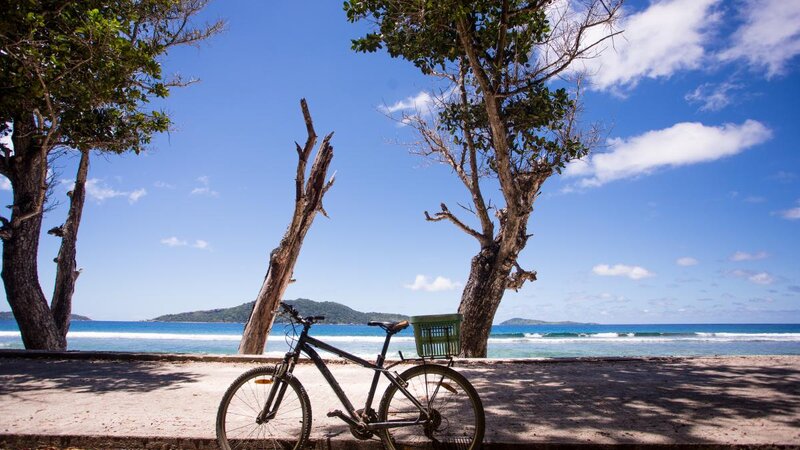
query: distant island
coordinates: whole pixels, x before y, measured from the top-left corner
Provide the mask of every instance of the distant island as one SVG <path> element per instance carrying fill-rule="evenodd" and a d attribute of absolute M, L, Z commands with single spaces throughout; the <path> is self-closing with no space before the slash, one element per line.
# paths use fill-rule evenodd
<path fill-rule="evenodd" d="M 10 311 L 0 311 L 0 320 L 15 320 L 14 314 Z M 71 321 L 92 321 L 89 317 L 84 316 L 75 314 L 71 314 Z"/>
<path fill-rule="evenodd" d="M 410 319 L 405 315 L 392 313 L 372 312 L 360 312 L 340 303 L 327 301 L 320 302 L 307 299 L 285 300 L 299 310 L 302 315 L 322 315 L 326 317 L 324 323 L 333 324 L 364 324 L 371 320 L 380 321 L 397 321 Z M 245 323 L 248 319 L 253 308 L 255 302 L 248 302 L 235 307 L 187 312 L 159 316 L 149 320 L 156 322 L 204 322 Z M 584 323 L 567 321 L 555 322 L 521 318 L 513 318 L 500 323 L 500 325 L 596 325 L 593 323 Z M 275 323 L 282 323 L 286 321 L 283 316 L 278 316 Z"/>
<path fill-rule="evenodd" d="M 303 315 L 322 315 L 326 317 L 324 323 L 333 324 L 364 324 L 371 320 L 380 321 L 394 321 L 407 320 L 408 316 L 390 313 L 370 312 L 360 312 L 340 303 L 332 302 L 319 302 L 307 299 L 286 300 L 286 302 L 294 306 Z M 163 315 L 150 320 L 161 322 L 214 322 L 245 323 L 248 319 L 255 303 L 249 302 L 235 307 Z M 282 316 L 277 316 L 276 323 L 286 322 Z"/>
<path fill-rule="evenodd" d="M 586 323 L 567 321 L 552 322 L 532 319 L 518 318 L 513 318 L 500 323 L 500 325 L 512 325 L 516 326 L 527 325 L 598 325 L 595 323 Z"/>

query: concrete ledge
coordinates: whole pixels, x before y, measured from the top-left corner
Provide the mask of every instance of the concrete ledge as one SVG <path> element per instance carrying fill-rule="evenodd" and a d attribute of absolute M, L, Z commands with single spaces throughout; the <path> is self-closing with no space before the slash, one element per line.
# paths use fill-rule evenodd
<path fill-rule="evenodd" d="M 65 360 L 104 360 L 137 361 L 188 362 L 228 362 L 273 364 L 281 361 L 281 358 L 253 355 L 189 354 L 173 353 L 114 352 L 110 351 L 67 351 L 61 352 L 34 350 L 0 349 L 0 358 L 56 359 Z M 499 364 L 547 364 L 570 363 L 647 362 L 668 362 L 688 360 L 701 357 L 569 357 L 565 358 L 486 358 L 476 359 L 454 358 L 454 365 L 459 366 L 489 366 Z M 352 364 L 349 361 L 334 357 L 325 357 L 326 363 Z M 387 362 L 391 363 L 400 362 L 399 359 L 387 358 Z M 301 358 L 299 363 L 311 363 L 307 358 Z"/>
<path fill-rule="evenodd" d="M 130 436 L 107 436 L 73 435 L 54 436 L 17 434 L 0 434 L 0 448 L 12 450 L 45 449 L 59 448 L 64 449 L 101 450 L 219 450 L 216 440 L 205 438 L 142 437 Z M 784 445 L 694 444 L 607 444 L 585 443 L 499 443 L 485 442 L 483 448 L 487 450 L 517 449 L 546 450 L 705 450 L 773 450 L 796 449 L 800 446 Z M 374 450 L 384 448 L 378 439 L 362 441 L 351 439 L 322 439 L 310 443 L 309 448 L 316 450 Z"/>

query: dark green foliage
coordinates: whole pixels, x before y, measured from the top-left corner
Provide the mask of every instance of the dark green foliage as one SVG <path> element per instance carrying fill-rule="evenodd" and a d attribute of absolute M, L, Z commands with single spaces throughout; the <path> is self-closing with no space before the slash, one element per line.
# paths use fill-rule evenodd
<path fill-rule="evenodd" d="M 578 124 L 580 77 L 567 82 L 575 87 L 575 95 L 569 95 L 560 76 L 569 72 L 575 60 L 592 56 L 592 48 L 612 35 L 611 27 L 622 0 L 586 0 L 562 3 L 551 0 L 346 0 L 344 6 L 349 22 L 366 21 L 374 26 L 366 35 L 351 42 L 357 52 L 373 52 L 385 48 L 389 54 L 412 62 L 422 73 L 443 81 L 433 109 L 439 110 L 432 121 L 426 111 L 404 113 L 402 121 L 415 129 L 421 138 L 414 152 L 450 167 L 470 193 L 472 204 L 463 208 L 476 216 L 481 229 L 474 228 L 442 203 L 440 212 L 425 215 L 426 221 L 449 221 L 480 242 L 481 250 L 473 259 L 459 308 L 463 318 L 461 331 L 462 357 L 486 357 L 491 323 L 506 289 L 518 290 L 527 282 L 536 280 L 536 272 L 523 269 L 517 259 L 531 235 L 526 228 L 535 202 L 545 181 L 570 161 L 585 156 L 598 136 L 594 128 L 584 132 Z M 485 198 L 480 178 L 496 177 L 502 199 Z"/>
<path fill-rule="evenodd" d="M 364 324 L 371 320 L 384 321 L 398 321 L 407 319 L 409 317 L 398 314 L 370 312 L 365 313 L 357 311 L 340 303 L 332 302 L 318 302 L 306 299 L 286 300 L 286 302 L 294 306 L 303 315 L 323 315 L 327 319 L 322 323 L 335 324 Z M 175 322 L 228 322 L 243 323 L 247 321 L 253 308 L 254 302 L 249 302 L 235 307 L 173 314 L 156 317 L 152 321 Z M 278 315 L 275 323 L 281 323 L 286 320 L 282 315 Z"/>
<path fill-rule="evenodd" d="M 496 173 L 494 150 L 499 150 L 493 139 L 484 101 L 487 93 L 497 99 L 499 119 L 503 124 L 512 173 L 544 173 L 561 170 L 568 161 L 587 155 L 588 146 L 571 133 L 570 124 L 576 104 L 564 88 L 553 89 L 547 83 L 555 69 L 547 70 L 539 59 L 541 55 L 535 48 L 551 37 L 552 31 L 545 12 L 546 1 L 446 0 L 349 0 L 343 4 L 349 21 L 365 20 L 375 23 L 375 30 L 352 41 L 352 48 L 359 52 L 374 52 L 384 47 L 392 57 L 400 57 L 412 62 L 425 74 L 435 73 L 454 82 L 463 78 L 465 99 L 454 94 L 439 114 L 438 129 L 448 134 L 457 147 L 466 144 L 465 132 L 471 133 L 476 149 L 483 153 L 484 162 Z M 468 56 L 462 39 L 467 39 L 474 49 L 479 69 L 467 62 Z M 459 36 L 458 21 L 465 25 L 467 36 Z M 480 83 L 480 77 L 485 77 L 487 85 Z"/>
<path fill-rule="evenodd" d="M 78 1 L 56 0 L 15 0 L 5 2 L 0 19 L 0 124 L 34 121 L 38 139 L 48 139 L 48 145 L 119 152 L 131 150 L 138 152 L 150 141 L 153 134 L 169 129 L 170 120 L 163 111 L 149 110 L 144 106 L 152 99 L 167 97 L 170 87 L 182 84 L 180 80 L 164 80 L 159 59 L 172 45 L 191 44 L 220 30 L 221 22 L 198 30 L 181 23 L 205 4 L 203 0 L 86 0 Z"/>

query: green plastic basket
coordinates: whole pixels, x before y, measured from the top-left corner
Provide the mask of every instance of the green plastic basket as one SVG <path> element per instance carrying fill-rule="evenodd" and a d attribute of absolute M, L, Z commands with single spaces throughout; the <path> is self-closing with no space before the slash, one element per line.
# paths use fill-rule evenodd
<path fill-rule="evenodd" d="M 411 316 L 410 321 L 413 326 L 417 352 L 420 357 L 432 357 L 458 355 L 460 351 L 460 327 L 462 319 L 462 314 L 447 314 L 445 315 L 435 315 Z"/>

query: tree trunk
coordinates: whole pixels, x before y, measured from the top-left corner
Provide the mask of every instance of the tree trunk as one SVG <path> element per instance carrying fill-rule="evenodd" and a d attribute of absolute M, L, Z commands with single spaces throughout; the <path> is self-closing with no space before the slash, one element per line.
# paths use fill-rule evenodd
<path fill-rule="evenodd" d="M 325 182 L 327 170 L 333 155 L 333 148 L 329 142 L 333 133 L 325 137 L 316 155 L 307 180 L 305 174 L 306 165 L 316 142 L 316 136 L 305 99 L 301 103 L 308 134 L 308 138 L 304 147 L 297 145 L 298 161 L 296 176 L 296 193 L 294 214 L 291 222 L 278 247 L 272 251 L 267 274 L 260 290 L 253 309 L 246 325 L 239 348 L 239 354 L 262 354 L 281 299 L 292 278 L 293 269 L 299 255 L 304 238 L 311 226 L 318 211 L 326 215 L 322 205 L 322 198 L 333 183 L 333 178 Z"/>
<path fill-rule="evenodd" d="M 77 237 L 86 196 L 85 185 L 88 176 L 89 160 L 89 151 L 82 151 L 74 187 L 70 195 L 70 207 L 66 221 L 64 225 L 48 232 L 61 237 L 62 241 L 56 262 L 57 266 L 56 278 L 53 296 L 51 302 L 51 309 L 53 317 L 61 335 L 65 340 L 70 326 L 71 305 L 77 279 L 80 273 L 77 269 L 76 254 Z"/>
<path fill-rule="evenodd" d="M 15 159 L 8 171 L 13 190 L 13 203 L 11 219 L 3 238 L 2 277 L 8 301 L 19 327 L 23 343 L 26 349 L 46 350 L 65 350 L 66 342 L 56 325 L 39 282 L 37 258 L 42 219 L 43 197 L 46 190 L 46 155 L 36 149 L 27 149 L 25 158 Z"/>
<path fill-rule="evenodd" d="M 498 245 L 492 245 L 481 248 L 480 252 L 472 259 L 469 277 L 465 286 L 458 312 L 463 315 L 461 330 L 461 357 L 474 358 L 485 358 L 487 354 L 487 345 L 493 319 L 503 296 L 510 270 L 510 264 L 499 264 L 498 257 Z"/>
<path fill-rule="evenodd" d="M 472 259 L 469 277 L 462 295 L 459 311 L 463 316 L 461 328 L 461 357 L 474 358 L 485 358 L 487 354 L 487 347 L 493 321 L 506 289 L 519 290 L 526 281 L 535 281 L 537 272 L 523 270 L 517 262 L 520 253 L 526 245 L 529 237 L 527 233 L 527 223 L 531 213 L 535 194 L 538 190 L 538 185 L 533 192 L 525 201 L 529 205 L 521 208 L 521 214 L 512 215 L 503 209 L 498 212 L 500 223 L 500 231 L 491 244 L 482 245 L 480 252 Z"/>

